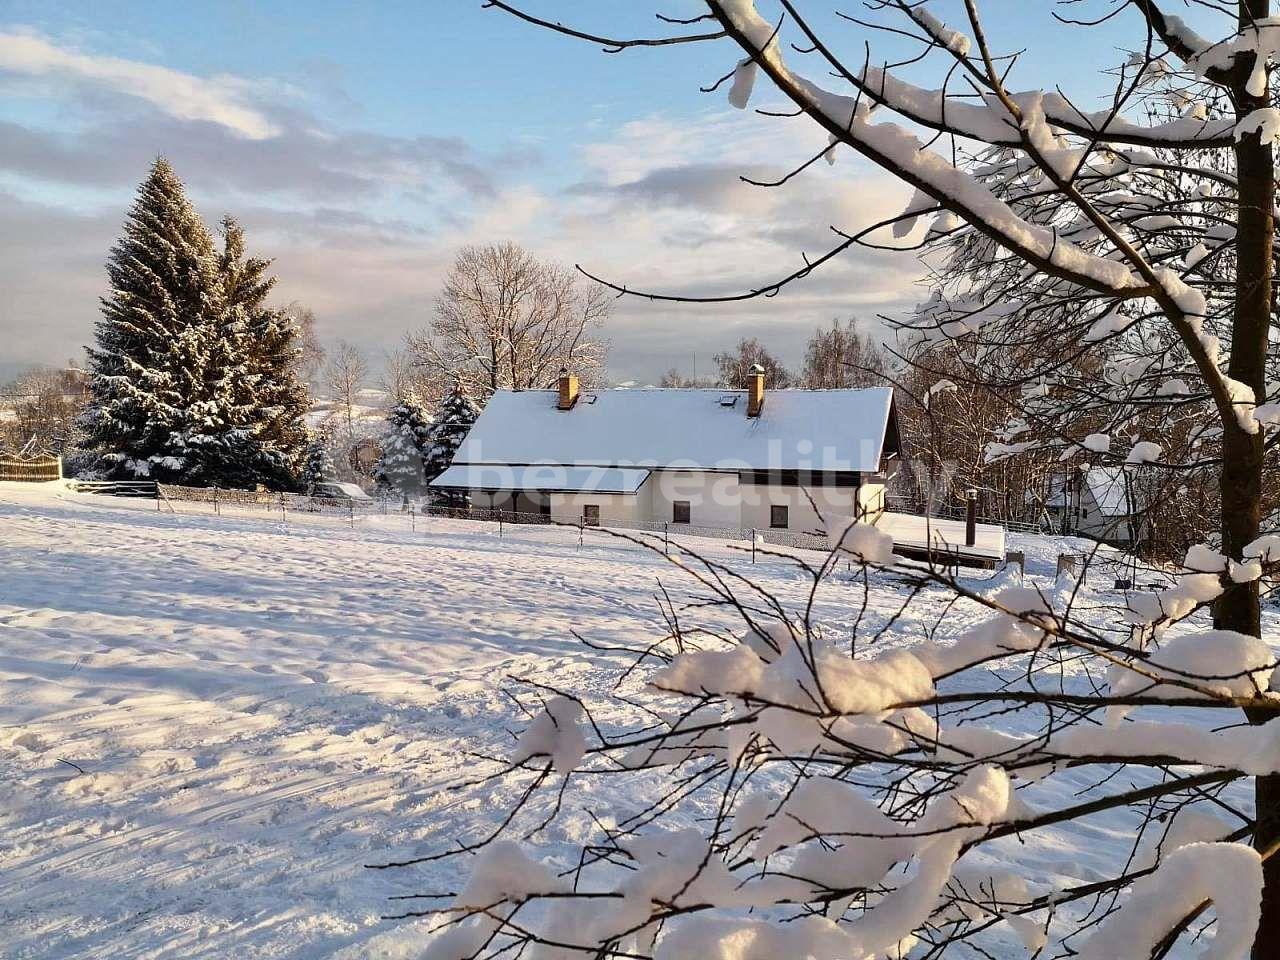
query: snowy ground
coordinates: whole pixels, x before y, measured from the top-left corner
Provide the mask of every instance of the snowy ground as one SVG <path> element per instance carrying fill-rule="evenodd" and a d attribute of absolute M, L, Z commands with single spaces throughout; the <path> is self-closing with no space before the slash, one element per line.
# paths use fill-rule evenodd
<path fill-rule="evenodd" d="M 642 644 L 662 631 L 655 594 L 659 577 L 677 596 L 691 585 L 662 558 L 599 535 L 578 549 L 577 532 L 550 527 L 498 532 L 487 524 L 431 520 L 412 533 L 374 516 L 352 531 L 339 520 L 286 525 L 259 517 L 173 516 L 152 505 L 65 493 L 54 486 L 0 485 L 0 957 L 415 957 L 427 939 L 425 924 L 379 920 L 393 894 L 457 888 L 459 865 L 372 872 L 363 864 L 433 852 L 486 831 L 512 806 L 515 784 L 457 792 L 447 786 L 478 768 L 470 753 L 503 754 L 522 717 L 502 691 L 513 675 L 552 682 L 601 703 L 623 661 L 583 649 L 570 630 L 600 643 Z M 1117 815 L 1038 834 L 995 849 L 1038 883 L 1087 881 L 1098 877 L 1133 826 Z M 740 549 L 704 540 L 699 546 L 736 565 L 788 601 L 800 603 L 808 584 L 779 559 L 755 565 Z M 545 839 L 549 854 L 587 837 L 591 830 L 581 795 Z M 818 605 L 818 616 L 837 630 L 849 619 L 852 584 L 834 584 Z M 1060 544 L 1023 538 L 1031 576 L 1047 576 Z M 619 814 L 641 807 L 659 783 L 641 780 L 616 802 Z M 899 594 L 887 576 L 873 591 L 873 604 L 891 610 Z M 938 609 L 941 597 L 925 597 L 918 614 Z M 958 609 L 949 622 L 958 630 L 966 621 Z"/>

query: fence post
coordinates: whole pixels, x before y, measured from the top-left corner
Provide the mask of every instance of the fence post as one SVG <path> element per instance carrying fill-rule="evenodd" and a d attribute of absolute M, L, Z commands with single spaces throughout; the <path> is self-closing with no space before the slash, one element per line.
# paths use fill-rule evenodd
<path fill-rule="evenodd" d="M 350 525 L 353 530 L 354 528 L 354 500 L 349 500 L 349 515 Z"/>
<path fill-rule="evenodd" d="M 756 564 L 756 528 L 751 528 L 751 546 L 752 564 Z"/>
<path fill-rule="evenodd" d="M 215 510 L 215 516 L 220 515 L 219 501 L 218 496 L 218 488 L 216 483 L 213 488 L 213 502 Z"/>
<path fill-rule="evenodd" d="M 1060 578 L 1064 572 L 1070 576 L 1074 577 L 1076 566 L 1076 557 L 1072 554 L 1058 554 L 1057 561 L 1056 578 Z"/>
<path fill-rule="evenodd" d="M 499 511 L 498 517 L 499 531 L 500 539 L 502 539 L 504 534 L 503 523 L 503 513 Z"/>
<path fill-rule="evenodd" d="M 1005 559 L 1006 567 L 1016 563 L 1018 565 L 1020 577 L 1025 577 L 1025 551 L 1006 551 L 1006 555 Z"/>
<path fill-rule="evenodd" d="M 578 549 L 581 550 L 583 543 L 583 537 L 584 523 L 580 518 L 579 527 L 579 534 Z"/>
<path fill-rule="evenodd" d="M 664 553 L 669 553 L 669 524 L 665 521 L 663 525 L 664 529 Z"/>
<path fill-rule="evenodd" d="M 280 495 L 280 502 L 282 518 L 282 523 L 287 523 L 286 506 L 286 494 L 282 491 Z"/>
<path fill-rule="evenodd" d="M 411 526 L 411 532 L 416 533 L 416 529 L 415 508 L 411 506 L 410 508 Z"/>

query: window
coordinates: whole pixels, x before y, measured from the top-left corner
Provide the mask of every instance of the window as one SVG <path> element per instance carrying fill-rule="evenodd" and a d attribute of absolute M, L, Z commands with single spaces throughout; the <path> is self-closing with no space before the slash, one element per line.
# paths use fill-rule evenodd
<path fill-rule="evenodd" d="M 690 501 L 673 501 L 673 511 L 672 522 L 680 524 L 689 524 L 691 515 L 691 505 Z"/>
<path fill-rule="evenodd" d="M 788 526 L 788 507 L 785 505 L 772 505 L 770 508 L 770 527 L 776 529 L 786 529 Z"/>
<path fill-rule="evenodd" d="M 582 511 L 582 522 L 583 526 L 591 526 L 595 527 L 600 525 L 600 510 L 599 505 L 593 504 L 584 504 Z"/>

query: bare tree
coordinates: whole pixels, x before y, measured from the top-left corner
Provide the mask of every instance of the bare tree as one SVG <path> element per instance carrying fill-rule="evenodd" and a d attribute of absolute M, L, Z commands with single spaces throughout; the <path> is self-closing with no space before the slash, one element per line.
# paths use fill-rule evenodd
<path fill-rule="evenodd" d="M 659 381 L 659 386 L 669 388 L 713 388 L 718 384 L 715 377 L 695 376 L 688 376 L 684 374 L 675 366 L 664 372 Z"/>
<path fill-rule="evenodd" d="M 1108 74 L 1113 92 L 1102 110 L 1089 110 L 1062 90 L 1013 92 L 1020 58 L 992 49 L 976 0 L 964 0 L 961 29 L 944 25 L 926 0 L 882 0 L 830 32 L 792 0 L 776 0 L 764 17 L 753 0 L 706 0 L 705 15 L 664 22 L 662 37 L 623 38 L 540 19 L 503 0 L 488 5 L 608 50 L 730 42 L 734 62 L 717 83 L 742 108 L 762 72 L 789 104 L 762 114 L 807 118 L 830 139 L 819 154 L 799 158 L 787 181 L 840 147 L 854 150 L 916 190 L 902 214 L 841 235 L 832 248 L 721 302 L 773 295 L 860 244 L 882 247 L 888 227 L 901 244 L 934 250 L 938 294 L 902 327 L 922 340 L 956 342 L 960 369 L 1015 410 L 987 451 L 997 459 L 1041 448 L 1047 436 L 1123 465 L 1176 472 L 1213 465 L 1221 510 L 1217 543 L 1194 545 L 1158 591 L 1120 594 L 1090 613 L 1075 605 L 1080 586 L 979 593 L 935 570 L 904 572 L 903 611 L 868 623 L 868 596 L 853 604 L 851 640 L 840 644 L 813 619 L 812 597 L 842 558 L 857 561 L 864 591 L 892 560 L 886 535 L 864 523 L 834 531 L 839 548 L 818 568 L 808 602 L 790 608 L 724 566 L 681 558 L 701 589 L 694 610 L 719 604 L 741 619 L 739 635 L 687 624 L 687 610 L 665 609 L 668 634 L 637 654 L 660 665 L 649 681 L 662 704 L 638 703 L 646 723 L 621 736 L 602 728 L 579 698 L 551 689 L 501 771 L 528 779 L 518 808 L 496 831 L 462 847 L 477 857 L 470 882 L 443 911 L 464 921 L 465 956 L 518 953 L 532 943 L 572 956 L 720 956 L 937 957 L 962 942 L 989 956 L 981 935 L 1006 922 L 1036 955 L 1052 940 L 1057 957 L 1160 957 L 1214 925 L 1214 954 L 1271 957 L 1280 938 L 1280 785 L 1272 651 L 1261 639 L 1260 594 L 1280 555 L 1261 522 L 1274 511 L 1264 472 L 1280 410 L 1267 378 L 1273 302 L 1276 132 L 1270 62 L 1280 51 L 1269 0 L 1197 5 L 1210 40 L 1148 0 L 1064 4 L 1057 20 L 1077 28 L 1128 26 L 1132 52 Z M 1037 895 L 1006 875 L 969 882 L 955 869 L 961 857 L 994 841 L 1120 808 L 1151 841 L 1096 880 Z M 495 842 L 543 786 L 596 776 L 613 783 L 646 767 L 669 767 L 668 790 L 637 814 L 607 820 L 566 879 Z M 1068 768 L 1089 773 L 1096 785 L 1076 803 L 1030 810 L 1014 800 L 1010 778 L 1062 775 Z M 991 617 L 946 645 L 932 642 L 956 602 L 984 606 Z M 930 584 L 944 589 L 923 644 L 899 625 Z M 1201 407 L 1176 450 L 1164 450 L 1151 431 L 1188 404 Z M 1173 174 L 1198 180 L 1197 199 L 1168 204 L 1150 183 Z M 879 28 L 919 48 L 892 66 L 869 50 Z M 898 67 L 938 62 L 936 90 L 913 85 Z M 1018 736 L 983 724 L 1013 710 L 1036 719 Z M 671 838 L 641 835 L 646 826 L 671 819 L 700 826 Z M 691 815 L 686 799 L 700 790 L 714 795 L 713 815 Z M 611 289 L 657 300 L 694 300 L 616 283 Z M 1179 114 L 1171 120 L 1149 106 L 1176 96 Z M 1099 51 L 1078 50 L 1081 64 L 1110 54 L 1112 32 Z M 560 799 L 528 832 L 533 837 L 560 811 Z M 1197 820 L 1205 802 L 1230 819 Z M 907 880 L 890 872 L 898 863 L 914 864 Z M 1208 710 L 1212 722 L 1174 723 Z M 1252 783 L 1252 806 L 1237 788 Z"/>
<path fill-rule="evenodd" d="M 607 350 L 605 343 L 594 336 L 608 317 L 611 299 L 600 285 L 583 281 L 577 274 L 558 265 L 538 260 L 532 253 L 512 243 L 463 247 L 455 260 L 436 303 L 436 315 L 429 329 L 408 338 L 413 361 L 429 379 L 442 383 L 461 383 L 467 395 L 482 399 L 498 389 L 543 389 L 552 384 L 562 366 L 574 372 L 589 386 L 603 380 Z"/>
<path fill-rule="evenodd" d="M 793 377 L 783 364 L 772 355 L 759 340 L 752 338 L 742 338 L 734 350 L 716 354 L 713 359 L 719 369 L 719 386 L 737 389 L 746 389 L 752 368 L 758 365 L 764 369 L 766 388 L 785 388 L 793 385 Z"/>
<path fill-rule="evenodd" d="M 298 377 L 306 384 L 316 386 L 318 377 L 325 365 L 326 353 L 316 330 L 316 317 L 313 310 L 297 301 L 292 301 L 283 308 L 284 314 L 292 319 L 298 330 L 298 345 L 299 351 L 296 369 Z"/>
<path fill-rule="evenodd" d="M 799 377 L 800 385 L 807 389 L 831 389 L 864 387 L 884 384 L 886 358 L 874 339 L 860 331 L 856 319 L 851 318 L 844 324 L 835 319 L 829 328 L 818 328 L 810 339 L 806 349 L 804 365 Z"/>
<path fill-rule="evenodd" d="M 360 350 L 344 339 L 338 343 L 329 357 L 324 376 L 325 383 L 333 398 L 348 441 L 355 439 L 355 411 L 358 404 L 358 395 L 368 379 L 368 364 Z"/>
<path fill-rule="evenodd" d="M 389 350 L 384 354 L 383 367 L 380 385 L 388 395 L 392 405 L 404 399 L 418 397 L 424 401 L 431 392 L 428 388 L 421 370 L 414 363 L 406 349 Z"/>
<path fill-rule="evenodd" d="M 12 411 L 11 416 L 0 420 L 0 443 L 16 451 L 33 442 L 37 448 L 67 453 L 77 433 L 76 420 L 88 400 L 87 374 L 77 368 L 70 366 L 60 370 L 42 367 L 27 371 L 11 382 L 0 387 L 0 403 Z"/>

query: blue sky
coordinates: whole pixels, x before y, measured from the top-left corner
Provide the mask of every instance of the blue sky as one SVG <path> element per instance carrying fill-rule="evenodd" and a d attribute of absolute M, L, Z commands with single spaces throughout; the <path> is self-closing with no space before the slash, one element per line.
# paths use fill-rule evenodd
<path fill-rule="evenodd" d="M 253 251 L 276 258 L 280 300 L 300 300 L 316 309 L 326 339 L 348 338 L 376 357 L 431 320 L 431 300 L 454 250 L 462 243 L 513 239 L 548 257 L 577 263 L 632 284 L 698 293 L 738 289 L 790 268 L 829 241 L 828 224 L 852 229 L 899 210 L 908 192 L 852 155 L 766 196 L 737 182 L 738 173 L 782 169 L 821 146 L 819 134 L 796 121 L 771 120 L 729 109 L 721 93 L 705 96 L 697 90 L 733 66 L 735 50 L 723 43 L 609 55 L 466 0 L 422 0 L 353 4 L 325 0 L 49 3 L 44 0 L 0 0 L 0 372 L 20 364 L 63 361 L 87 342 L 104 282 L 102 262 L 150 157 L 168 154 L 208 220 L 231 211 L 245 222 Z M 909 255 L 861 252 L 800 288 L 768 301 L 705 310 L 620 300 L 607 328 L 615 378 L 651 380 L 672 365 L 688 370 L 742 335 L 756 335 L 793 363 L 814 325 L 839 317 L 905 310 L 918 298 L 920 268 Z M 1106 89 L 1095 67 L 1117 61 L 1133 17 L 1087 33 L 1054 25 L 1049 4 L 991 0 L 983 4 L 997 49 L 1026 49 L 1016 86 L 1063 85 L 1088 105 Z M 702 9 L 694 0 L 527 0 L 531 12 L 617 34 L 662 32 L 653 12 L 686 17 Z M 821 21 L 857 57 L 866 37 L 882 57 L 903 51 L 900 41 L 846 23 Z M 958 7 L 946 0 L 930 6 L 955 21 Z M 935 79 L 928 64 L 914 68 L 917 82 Z M 1096 0 L 1073 8 L 1105 12 L 1111 4 Z"/>

